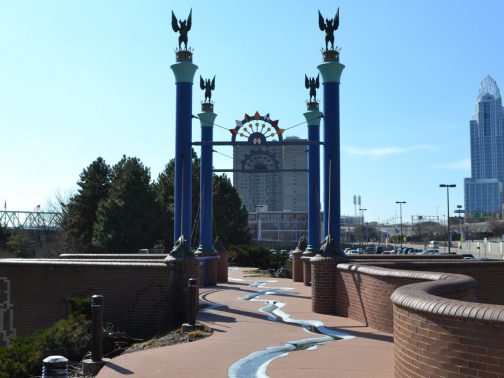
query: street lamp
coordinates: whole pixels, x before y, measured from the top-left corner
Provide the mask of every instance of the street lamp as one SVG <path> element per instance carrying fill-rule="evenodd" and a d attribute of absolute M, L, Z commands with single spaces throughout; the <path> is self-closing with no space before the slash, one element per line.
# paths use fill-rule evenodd
<path fill-rule="evenodd" d="M 447 221 L 448 237 L 447 235 L 448 241 L 448 252 L 450 255 L 451 251 L 451 244 L 450 225 L 450 221 L 449 202 L 449 188 L 453 188 L 456 187 L 456 184 L 440 184 L 439 187 L 444 188 L 446 188 L 447 194 Z"/>
<path fill-rule="evenodd" d="M 402 249 L 403 235 L 403 231 L 402 214 L 402 205 L 407 203 L 405 202 L 407 201 L 396 201 L 395 203 L 400 205 L 400 248 Z"/>

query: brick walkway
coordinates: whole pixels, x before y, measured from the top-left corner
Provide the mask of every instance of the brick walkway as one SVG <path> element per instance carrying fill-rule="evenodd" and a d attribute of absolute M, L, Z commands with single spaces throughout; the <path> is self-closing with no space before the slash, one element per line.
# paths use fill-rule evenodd
<path fill-rule="evenodd" d="M 321 336 L 306 332 L 303 328 L 295 324 L 269 320 L 267 314 L 258 310 L 266 305 L 262 302 L 241 300 L 238 298 L 274 287 L 287 287 L 292 289 L 279 294 L 263 295 L 257 299 L 277 300 L 286 304 L 281 310 L 290 315 L 292 319 L 319 320 L 331 330 L 351 335 L 356 337 L 346 340 L 338 340 L 318 345 L 315 350 L 305 350 L 293 351 L 282 357 L 273 360 L 266 368 L 266 375 L 272 378 L 287 377 L 291 378 L 304 377 L 393 377 L 393 340 L 391 334 L 384 334 L 350 319 L 313 313 L 311 309 L 311 288 L 287 279 L 277 279 L 260 287 L 248 286 L 257 281 L 267 281 L 268 278 L 254 276 L 249 269 L 230 269 L 228 284 L 219 284 L 217 288 L 202 289 L 200 293 L 201 299 L 221 306 L 210 308 L 198 314 L 198 321 L 205 324 L 214 330 L 214 334 L 210 337 L 190 343 L 175 345 L 123 355 L 115 358 L 100 371 L 98 378 L 133 376 L 141 377 L 228 377 L 228 369 L 232 364 L 254 352 L 274 346 L 280 346 L 290 341 Z M 256 375 L 242 374 L 240 378 Z"/>

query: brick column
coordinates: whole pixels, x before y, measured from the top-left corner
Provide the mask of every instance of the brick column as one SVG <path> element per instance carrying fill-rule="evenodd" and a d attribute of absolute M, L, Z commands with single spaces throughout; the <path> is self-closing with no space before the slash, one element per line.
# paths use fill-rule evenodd
<path fill-rule="evenodd" d="M 217 237 L 214 242 L 214 246 L 220 259 L 217 260 L 217 283 L 228 283 L 228 266 L 229 252 L 225 248 L 221 240 Z"/>
<path fill-rule="evenodd" d="M 311 277 L 311 266 L 310 259 L 316 254 L 314 253 L 316 252 L 307 250 L 303 254 L 301 258 L 301 259 L 303 266 L 303 281 L 305 286 L 310 286 L 312 278 Z"/>
<path fill-rule="evenodd" d="M 335 270 L 337 264 L 337 260 L 333 258 L 317 255 L 310 259 L 311 266 L 312 298 L 312 311 L 316 313 L 329 314 L 335 314 L 336 292 L 336 281 Z"/>
<path fill-rule="evenodd" d="M 193 278 L 198 281 L 197 285 L 199 288 L 200 274 L 200 265 L 198 259 L 194 257 L 190 257 L 176 258 L 170 255 L 169 255 L 163 260 L 168 264 L 173 264 L 174 268 L 174 274 L 175 280 L 174 284 L 175 292 L 174 320 L 176 325 L 178 325 L 187 322 L 188 292 L 187 288 L 189 278 Z M 198 303 L 196 303 L 196 313 L 198 309 Z M 199 291 L 198 293 L 198 299 L 199 297 Z"/>
<path fill-rule="evenodd" d="M 301 259 L 302 255 L 303 255 L 303 251 L 297 249 L 292 252 L 292 280 L 295 282 L 303 282 L 303 263 Z"/>
<path fill-rule="evenodd" d="M 200 265 L 200 272 L 199 287 L 205 287 L 216 286 L 217 282 L 217 270 L 218 260 L 221 258 L 215 253 L 200 253 L 196 253 L 198 261 L 204 265 Z"/>

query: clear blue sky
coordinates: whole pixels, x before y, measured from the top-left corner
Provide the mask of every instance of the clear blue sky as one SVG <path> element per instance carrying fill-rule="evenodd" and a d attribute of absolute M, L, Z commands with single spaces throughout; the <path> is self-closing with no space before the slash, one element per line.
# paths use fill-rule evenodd
<path fill-rule="evenodd" d="M 304 74 L 316 75 L 325 35 L 318 29 L 317 9 L 331 19 L 340 6 L 340 28 L 336 35 L 337 44 L 341 47 L 341 62 L 347 66 L 341 79 L 342 213 L 353 215 L 352 195 L 361 195 L 368 220 L 386 220 L 398 214 L 397 201 L 408 201 L 402 210 L 406 221 L 413 215 L 446 215 L 446 192 L 438 187 L 439 183 L 457 184 L 451 192 L 452 209 L 463 202 L 463 178 L 470 176 L 469 125 L 480 83 L 487 74 L 491 74 L 504 91 L 504 2 L 499 0 L 477 1 L 460 0 L 364 1 L 169 1 L 47 1 L 1 0 L 0 8 L 0 208 L 6 199 L 9 210 L 30 210 L 40 203 L 43 209 L 55 193 L 72 193 L 81 171 L 100 155 L 114 165 L 123 154 L 139 157 L 150 169 L 154 180 L 174 154 L 175 86 L 171 70 L 177 38 L 170 25 L 172 8 L 178 18 L 185 18 L 193 7 L 193 27 L 189 35 L 189 45 L 194 48 L 194 63 L 199 66 L 196 78 L 216 76 L 215 105 L 216 123 L 230 128 L 246 113 L 268 113 L 284 128 L 302 122 L 308 93 L 304 87 Z M 231 160 L 215 154 L 214 166 L 221 168 L 231 168 Z M 193 112 L 198 113 L 203 94 L 195 85 Z M 229 140 L 229 133 L 216 127 L 215 140 Z M 306 126 L 292 129 L 290 134 L 306 138 Z M 193 125 L 194 140 L 199 140 L 199 123 L 196 119 Z M 228 155 L 232 151 L 221 148 Z"/>

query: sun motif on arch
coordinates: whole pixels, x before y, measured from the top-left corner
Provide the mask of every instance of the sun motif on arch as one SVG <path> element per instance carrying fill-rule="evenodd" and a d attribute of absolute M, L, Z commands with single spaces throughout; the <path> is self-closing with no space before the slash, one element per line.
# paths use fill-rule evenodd
<path fill-rule="evenodd" d="M 253 117 L 245 113 L 243 120 L 236 120 L 236 128 L 228 130 L 232 133 L 232 143 L 237 142 L 237 138 L 239 138 L 251 145 L 262 145 L 271 142 L 283 142 L 283 133 L 285 130 L 278 127 L 278 120 L 271 120 L 269 113 L 262 117 L 257 110 Z"/>

